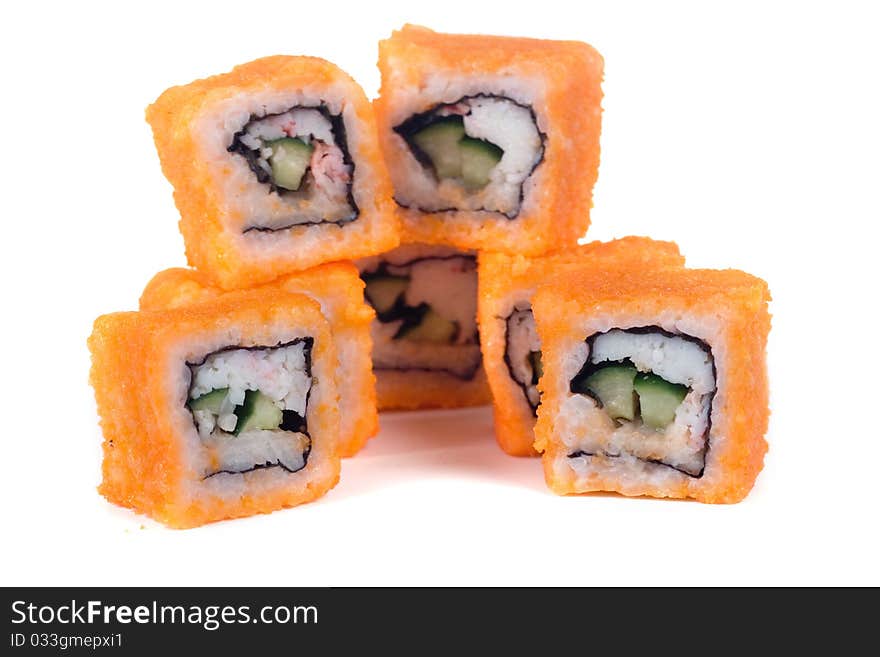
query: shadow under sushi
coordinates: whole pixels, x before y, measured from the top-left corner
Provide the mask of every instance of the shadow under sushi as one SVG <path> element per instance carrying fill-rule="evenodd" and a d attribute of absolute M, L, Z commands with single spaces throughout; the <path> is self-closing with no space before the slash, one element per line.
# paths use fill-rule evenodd
<path fill-rule="evenodd" d="M 349 495 L 358 495 L 394 486 L 408 481 L 441 478 L 460 478 L 485 481 L 534 490 L 543 494 L 552 494 L 545 486 L 540 459 L 534 458 L 517 458 L 506 455 L 495 442 L 492 429 L 492 412 L 490 406 L 465 409 L 385 413 L 381 417 L 381 430 L 358 455 L 344 461 L 340 482 L 326 501 L 340 500 Z"/>

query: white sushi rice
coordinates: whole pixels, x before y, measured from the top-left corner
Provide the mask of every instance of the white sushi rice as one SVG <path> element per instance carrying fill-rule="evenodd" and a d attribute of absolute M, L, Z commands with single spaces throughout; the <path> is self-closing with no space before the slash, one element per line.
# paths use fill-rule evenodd
<path fill-rule="evenodd" d="M 239 418 L 234 414 L 235 407 L 243 404 L 247 390 L 258 391 L 272 400 L 279 409 L 293 411 L 304 417 L 312 380 L 308 372 L 304 342 L 297 342 L 290 345 L 269 349 L 236 349 L 221 351 L 208 356 L 202 364 L 190 366 L 192 378 L 189 394 L 191 399 L 196 399 L 215 390 L 229 388 L 218 415 L 208 410 L 197 410 L 192 413 L 203 445 L 212 455 L 213 471 L 239 472 L 264 464 L 281 464 L 293 471 L 304 464 L 304 453 L 309 443 L 308 437 L 302 434 L 283 430 L 257 430 L 241 432 L 238 436 L 231 435 Z"/>
<path fill-rule="evenodd" d="M 405 304 L 415 307 L 424 302 L 445 319 L 456 322 L 459 330 L 453 344 L 435 344 L 394 338 L 403 320 L 384 322 L 374 319 L 371 329 L 373 344 L 373 362 L 375 368 L 404 370 L 411 369 L 444 370 L 461 377 L 471 376 L 482 359 L 476 337 L 477 274 L 473 256 L 450 248 L 419 245 L 408 245 L 377 257 L 362 260 L 358 266 L 363 275 L 373 272 L 384 264 L 390 274 L 409 277 L 410 283 L 404 294 Z"/>
<path fill-rule="evenodd" d="M 582 365 L 588 359 L 593 363 L 630 359 L 640 372 L 652 372 L 670 382 L 688 386 L 690 389 L 676 411 L 674 420 L 663 432 L 647 427 L 638 422 L 615 422 L 591 396 L 571 392 L 563 401 L 556 430 L 570 453 L 583 452 L 596 455 L 606 461 L 639 459 L 646 463 L 653 461 L 661 462 L 695 476 L 703 470 L 712 399 L 716 384 L 711 353 L 699 344 L 684 337 L 666 335 L 660 332 L 643 333 L 615 329 L 595 337 L 591 354 L 586 342 L 570 357 Z M 571 460 L 590 459 L 586 456 Z"/>
<path fill-rule="evenodd" d="M 527 108 L 508 99 L 477 97 L 467 101 L 471 112 L 463 117 L 463 121 L 466 135 L 491 142 L 504 151 L 502 158 L 492 171 L 490 187 L 496 186 L 495 195 L 515 196 L 514 202 L 518 203 L 519 187 L 540 159 L 542 143 L 532 112 Z"/>
<path fill-rule="evenodd" d="M 640 372 L 652 372 L 669 382 L 687 386 L 702 395 L 715 390 L 715 382 L 711 355 L 701 346 L 695 342 L 682 337 L 665 335 L 659 332 L 641 333 L 614 329 L 596 337 L 593 343 L 593 353 L 589 356 L 592 363 L 630 359 Z"/>
<path fill-rule="evenodd" d="M 304 467 L 307 451 L 310 447 L 309 437 L 301 433 L 293 433 L 288 436 L 279 436 L 278 433 L 292 433 L 264 430 L 256 430 L 243 433 L 233 439 L 226 438 L 214 435 L 205 441 L 205 447 L 213 453 L 216 459 L 216 472 L 235 473 L 245 472 L 259 466 L 280 465 L 293 473 Z"/>
<path fill-rule="evenodd" d="M 463 117 L 465 135 L 490 142 L 503 150 L 503 155 L 490 174 L 490 182 L 480 190 L 467 190 L 459 181 L 448 179 L 439 180 L 413 157 L 409 163 L 408 175 L 395 177 L 395 195 L 403 205 L 433 211 L 450 209 L 494 211 L 513 216 L 519 211 L 522 186 L 542 157 L 543 143 L 534 116 L 530 109 L 507 98 L 484 96 L 477 96 L 456 102 L 453 106 L 467 112 Z"/>

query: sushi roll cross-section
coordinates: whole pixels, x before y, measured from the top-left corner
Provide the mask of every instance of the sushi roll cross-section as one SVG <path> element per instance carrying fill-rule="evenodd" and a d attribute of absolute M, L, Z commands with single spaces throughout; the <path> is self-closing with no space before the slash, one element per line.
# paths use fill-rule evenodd
<path fill-rule="evenodd" d="M 709 414 L 716 387 L 714 359 L 707 343 L 683 333 L 670 333 L 656 326 L 612 330 L 590 336 L 587 340 L 590 357 L 569 385 L 572 393 L 588 396 L 600 413 L 592 413 L 589 420 L 598 423 L 593 432 L 597 437 L 610 428 L 612 433 L 603 439 L 589 440 L 569 457 L 601 455 L 614 458 L 626 454 L 645 461 L 664 465 L 694 477 L 702 476 L 705 465 L 705 454 L 708 446 Z"/>
<path fill-rule="evenodd" d="M 98 490 L 110 501 L 148 515 L 174 528 L 184 528 L 224 519 L 264 513 L 314 500 L 337 484 L 340 467 L 338 444 L 338 398 L 335 386 L 336 353 L 329 328 L 317 302 L 306 296 L 282 292 L 253 291 L 231 294 L 197 305 L 166 310 L 117 313 L 97 318 L 89 344 L 92 354 L 91 382 L 94 388 L 104 437 L 103 480 Z"/>
<path fill-rule="evenodd" d="M 288 205 L 288 212 L 275 217 L 254 217 L 251 225 L 244 228 L 245 232 L 252 230 L 271 232 L 289 229 L 295 225 L 310 223 L 343 223 L 356 220 L 359 211 L 350 191 L 354 168 L 348 148 L 344 124 L 340 114 L 331 114 L 326 103 L 312 107 L 297 106 L 275 114 L 252 114 L 246 124 L 234 136 L 228 150 L 243 156 L 257 181 L 268 187 L 269 193 L 278 195 Z"/>
<path fill-rule="evenodd" d="M 534 312 L 542 348 L 544 374 L 539 383 L 541 397 L 536 428 L 536 448 L 542 452 L 546 479 L 551 488 L 560 494 L 611 491 L 631 496 L 690 498 L 709 503 L 737 503 L 749 493 L 762 467 L 769 412 L 765 349 L 770 325 L 768 288 L 764 281 L 739 271 L 668 269 L 647 272 L 564 272 L 547 282 L 534 295 Z"/>
<path fill-rule="evenodd" d="M 659 268 L 683 266 L 684 260 L 675 244 L 641 237 L 627 237 L 607 242 L 593 242 L 552 252 L 544 256 L 530 258 L 525 256 L 483 252 L 479 255 L 479 303 L 478 312 L 481 346 L 485 369 L 492 392 L 496 439 L 503 450 L 514 456 L 534 456 L 538 454 L 534 447 L 534 426 L 541 397 L 538 386 L 543 367 L 542 347 L 535 323 L 531 301 L 536 290 L 547 280 L 567 270 L 598 270 L 630 269 L 644 272 Z"/>
<path fill-rule="evenodd" d="M 376 136 L 374 113 L 363 91 L 352 78 L 329 62 L 315 57 L 271 56 L 238 66 L 230 72 L 168 89 L 146 110 L 164 173 L 173 186 L 189 262 L 226 290 L 264 283 L 284 274 L 325 263 L 375 254 L 396 246 L 399 240 L 390 184 Z"/>
<path fill-rule="evenodd" d="M 365 286 L 365 297 L 377 313 L 372 327 L 373 349 L 373 367 L 377 380 L 378 407 L 385 409 L 402 408 L 454 407 L 487 403 L 488 397 L 477 329 L 477 266 L 475 254 L 441 246 L 406 245 L 381 256 L 363 259 L 358 264 Z"/>
<path fill-rule="evenodd" d="M 364 300 L 364 285 L 355 266 L 349 262 L 337 262 L 318 266 L 305 271 L 287 275 L 261 287 L 267 294 L 291 292 L 304 294 L 316 300 L 328 321 L 338 355 L 336 383 L 340 398 L 339 447 L 342 456 L 347 457 L 356 454 L 378 430 L 375 382 L 370 354 L 372 346 L 370 331 L 375 312 Z M 140 301 L 140 310 L 158 310 L 196 305 L 216 298 L 224 294 L 223 290 L 214 286 L 206 276 L 192 269 L 174 268 L 157 273 L 143 291 Z"/>
<path fill-rule="evenodd" d="M 239 474 L 263 468 L 278 467 L 289 473 L 297 472 L 306 466 L 311 449 L 311 440 L 306 419 L 306 409 L 312 382 L 311 365 L 312 338 L 299 338 L 290 343 L 269 347 L 225 348 L 207 355 L 199 363 L 188 363 L 191 381 L 187 404 L 193 416 L 206 457 L 202 472 L 205 479 L 222 474 Z"/>
<path fill-rule="evenodd" d="M 592 191 L 598 173 L 603 61 L 600 55 L 585 43 L 487 36 L 442 34 L 409 24 L 380 43 L 379 66 L 383 78 L 379 97 L 375 102 L 380 138 L 392 180 L 406 241 L 535 255 L 576 241 L 588 228 Z"/>
<path fill-rule="evenodd" d="M 516 219 L 522 204 L 524 183 L 543 160 L 545 136 L 539 131 L 533 109 L 507 97 L 491 94 L 481 94 L 476 96 L 464 96 L 451 103 L 441 103 L 424 112 L 412 116 L 394 128 L 423 167 L 415 171 L 430 179 L 430 184 L 413 190 L 410 205 L 421 212 L 434 212 L 455 209 L 502 214 L 509 219 Z M 401 191 L 401 198 L 408 193 Z"/>

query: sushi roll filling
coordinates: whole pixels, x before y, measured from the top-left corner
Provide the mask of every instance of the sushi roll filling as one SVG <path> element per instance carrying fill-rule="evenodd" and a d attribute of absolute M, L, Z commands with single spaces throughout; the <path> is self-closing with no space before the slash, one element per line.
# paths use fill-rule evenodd
<path fill-rule="evenodd" d="M 463 210 L 501 213 L 511 220 L 517 217 L 524 197 L 524 184 L 543 160 L 545 136 L 539 131 L 533 109 L 504 96 L 480 94 L 463 97 L 452 103 L 439 104 L 426 111 L 414 115 L 393 129 L 405 141 L 415 159 L 429 175 L 431 189 L 417 191 L 418 199 L 395 198 L 400 205 L 430 212 Z"/>
<path fill-rule="evenodd" d="M 379 261 L 362 271 L 366 299 L 376 311 L 377 319 L 373 327 L 374 351 L 373 355 L 374 369 L 411 370 L 442 370 L 464 380 L 472 379 L 481 363 L 476 322 L 476 261 L 473 255 L 462 254 L 431 257 L 420 257 L 400 262 Z"/>
<path fill-rule="evenodd" d="M 692 477 L 701 477 L 704 470 L 711 426 L 711 409 L 716 387 L 714 361 L 710 348 L 702 341 L 687 335 L 669 333 L 655 326 L 630 329 L 614 329 L 587 338 L 589 354 L 582 368 L 570 382 L 570 393 L 590 399 L 592 408 L 584 419 L 591 429 L 587 434 L 585 443 L 569 453 L 569 458 L 630 458 L 672 468 Z"/>
<path fill-rule="evenodd" d="M 203 479 L 220 474 L 238 474 L 266 468 L 279 468 L 291 473 L 299 471 L 306 466 L 311 448 L 311 437 L 308 430 L 307 410 L 312 381 L 311 360 L 312 338 L 299 338 L 293 341 L 272 347 L 229 347 L 210 353 L 200 363 L 187 363 L 190 383 L 186 405 L 197 431 L 204 457 Z"/>
<path fill-rule="evenodd" d="M 537 408 L 540 404 L 540 395 L 537 385 L 542 373 L 542 358 L 540 342 L 531 308 L 528 304 L 521 304 L 506 318 L 505 345 L 504 359 L 511 377 L 519 386 L 533 414 L 537 415 Z"/>
<path fill-rule="evenodd" d="M 291 207 L 291 221 L 280 224 L 259 224 L 248 226 L 244 232 L 252 230 L 267 231 L 283 230 L 302 223 L 347 223 L 357 218 L 358 212 L 352 193 L 354 165 L 348 150 L 344 123 L 340 115 L 333 115 L 325 105 L 312 107 L 299 106 L 280 113 L 261 116 L 252 115 L 247 123 L 235 134 L 227 150 L 243 157 L 259 183 L 266 185 L 268 193 L 277 195 Z"/>

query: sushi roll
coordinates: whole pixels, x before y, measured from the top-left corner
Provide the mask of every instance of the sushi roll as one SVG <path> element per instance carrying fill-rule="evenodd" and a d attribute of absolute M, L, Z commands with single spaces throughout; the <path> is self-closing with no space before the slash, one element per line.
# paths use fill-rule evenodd
<path fill-rule="evenodd" d="M 166 310 L 117 313 L 97 318 L 89 342 L 92 358 L 90 381 L 94 389 L 104 437 L 103 481 L 98 489 L 109 501 L 147 515 L 173 528 L 187 528 L 219 520 L 268 512 L 314 500 L 337 484 L 340 468 L 338 445 L 338 399 L 335 386 L 336 354 L 329 327 L 316 301 L 303 295 L 274 291 L 254 291 L 231 294 L 197 305 Z"/>
<path fill-rule="evenodd" d="M 550 487 L 559 494 L 611 491 L 630 496 L 690 498 L 709 503 L 733 503 L 742 500 L 751 489 L 763 465 L 769 412 L 765 349 L 770 325 L 768 284 L 741 271 L 668 269 L 653 271 L 563 273 L 540 288 L 533 298 L 534 313 L 542 348 L 544 372 L 538 385 L 542 395 L 536 428 L 536 448 L 543 453 L 544 474 Z"/>
<path fill-rule="evenodd" d="M 370 327 L 375 314 L 370 306 L 364 302 L 363 284 L 354 265 L 346 262 L 321 265 L 302 272 L 287 275 L 263 287 L 268 293 L 285 291 L 304 294 L 318 301 L 329 324 L 339 359 L 336 371 L 336 383 L 340 398 L 340 407 L 346 410 L 339 419 L 340 427 L 339 450 L 343 457 L 354 456 L 378 430 L 378 416 L 376 402 L 375 378 L 372 372 Z M 223 294 L 222 290 L 212 286 L 209 279 L 195 270 L 176 268 L 160 272 L 148 283 L 140 299 L 140 310 L 158 310 L 188 306 L 214 299 Z"/>
<path fill-rule="evenodd" d="M 541 374 L 542 350 L 532 311 L 531 300 L 536 288 L 545 280 L 559 274 L 562 270 L 593 268 L 602 271 L 621 268 L 642 271 L 663 267 L 679 267 L 685 264 L 676 244 L 640 237 L 628 237 L 608 242 L 593 242 L 533 258 L 485 252 L 479 254 L 479 293 L 478 311 L 480 340 L 484 366 L 492 393 L 495 435 L 499 446 L 507 453 L 516 456 L 538 456 L 534 446 L 534 426 L 540 401 L 538 382 Z"/>
<path fill-rule="evenodd" d="M 394 247 L 399 240 L 388 178 L 376 137 L 373 111 L 363 91 L 351 77 L 329 62 L 313 57 L 273 56 L 241 65 L 227 73 L 166 90 L 147 110 L 163 171 L 174 187 L 188 261 L 225 289 L 246 287 L 272 280 L 280 275 L 324 263 L 376 254 Z"/>
<path fill-rule="evenodd" d="M 365 297 L 377 312 L 372 328 L 374 372 L 376 376 L 379 409 L 447 408 L 485 404 L 490 398 L 482 363 L 476 319 L 477 293 L 477 267 L 476 254 L 447 247 L 410 244 L 379 256 L 363 259 L 357 263 L 365 285 Z"/>
<path fill-rule="evenodd" d="M 603 61 L 596 51 L 585 43 L 488 36 L 439 34 L 425 28 L 407 25 L 379 44 L 381 91 L 375 105 L 382 148 L 390 171 L 406 241 L 534 255 L 576 242 L 588 228 L 593 186 L 598 175 Z"/>

